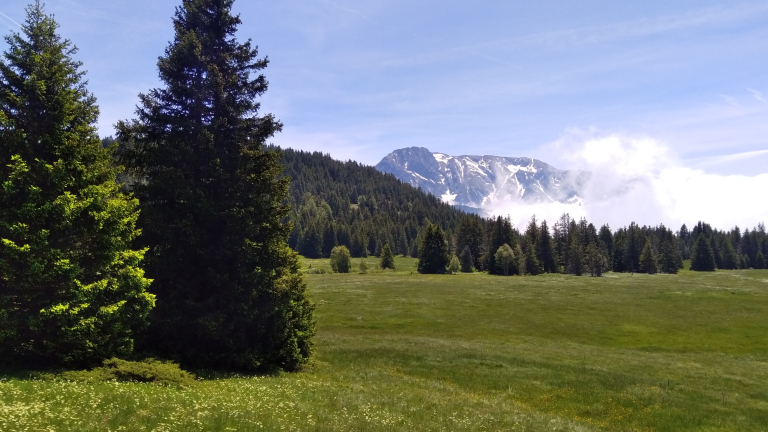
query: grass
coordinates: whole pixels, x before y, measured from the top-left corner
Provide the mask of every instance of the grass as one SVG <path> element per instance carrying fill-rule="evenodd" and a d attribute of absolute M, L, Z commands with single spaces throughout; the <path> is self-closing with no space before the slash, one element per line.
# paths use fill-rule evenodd
<path fill-rule="evenodd" d="M 414 259 L 396 258 L 396 271 L 373 269 L 376 259 L 369 258 L 370 274 L 310 274 L 306 276 L 317 308 L 318 333 L 315 364 L 303 373 L 274 376 L 210 378 L 180 389 L 139 383 L 40 381 L 7 377 L 0 384 L 0 430 L 149 430 L 319 430 L 323 431 L 496 430 L 754 431 L 767 429 L 768 410 L 768 271 L 721 271 L 705 274 L 685 271 L 677 275 L 608 274 L 604 279 L 555 275 L 504 278 L 478 274 L 428 276 L 415 274 Z M 327 260 L 304 260 L 304 267 L 327 267 Z"/>

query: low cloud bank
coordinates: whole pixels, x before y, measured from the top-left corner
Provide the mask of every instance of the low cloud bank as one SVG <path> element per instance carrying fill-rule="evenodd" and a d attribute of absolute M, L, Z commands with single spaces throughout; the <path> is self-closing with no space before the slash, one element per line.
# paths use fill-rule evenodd
<path fill-rule="evenodd" d="M 570 131 L 562 138 L 546 147 L 546 153 L 554 156 L 549 158 L 556 167 L 590 171 L 592 175 L 585 189 L 582 203 L 573 205 L 557 203 L 538 204 L 502 203 L 486 208 L 493 215 L 509 215 L 516 225 L 522 229 L 533 214 L 552 223 L 565 212 L 576 218 L 584 217 L 597 225 L 608 223 L 614 229 L 634 221 L 642 225 L 655 225 L 662 223 L 676 231 L 684 222 L 690 226 L 700 220 L 705 221 L 720 229 L 727 229 L 737 225 L 742 228 L 751 228 L 768 219 L 768 173 L 751 176 L 709 174 L 701 170 L 685 167 L 668 147 L 652 138 L 611 135 L 599 135 L 595 132 Z"/>

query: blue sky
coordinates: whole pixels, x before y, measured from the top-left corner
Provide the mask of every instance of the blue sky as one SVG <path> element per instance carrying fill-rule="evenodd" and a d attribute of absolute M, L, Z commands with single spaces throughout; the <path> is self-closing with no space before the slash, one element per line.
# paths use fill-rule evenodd
<path fill-rule="evenodd" d="M 768 2 L 703 0 L 628 2 L 606 1 L 409 1 L 283 0 L 276 2 L 237 0 L 234 7 L 244 21 L 238 37 L 251 38 L 272 61 L 265 73 L 271 84 L 262 106 L 285 123 L 285 131 L 274 138 L 275 144 L 326 152 L 337 158 L 374 164 L 394 149 L 418 145 L 449 154 L 488 154 L 536 157 L 561 168 L 571 168 L 558 143 L 582 136 L 649 138 L 665 146 L 681 165 L 719 175 L 768 173 Z M 75 42 L 102 112 L 100 127 L 102 135 L 112 134 L 112 123 L 132 116 L 138 93 L 159 85 L 155 63 L 173 35 L 170 18 L 178 1 L 136 1 L 50 0 L 45 7 L 61 25 L 60 33 Z M 23 20 L 26 1 L 4 0 L 0 6 L 0 32 L 6 34 Z"/>

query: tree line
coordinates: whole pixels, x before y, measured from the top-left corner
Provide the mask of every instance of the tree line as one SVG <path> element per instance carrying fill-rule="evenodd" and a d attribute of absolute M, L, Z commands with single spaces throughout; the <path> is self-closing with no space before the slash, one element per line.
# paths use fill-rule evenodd
<path fill-rule="evenodd" d="M 524 274 L 559 273 L 600 276 L 607 271 L 621 272 L 674 273 L 683 268 L 683 260 L 692 259 L 692 270 L 764 268 L 768 244 L 763 223 L 742 232 L 737 226 L 729 231 L 713 230 L 710 225 L 700 222 L 690 230 L 684 224 L 677 232 L 665 226 L 639 226 L 635 222 L 614 231 L 608 224 L 597 227 L 585 219 L 575 220 L 565 213 L 550 227 L 545 220 L 538 221 L 534 216 L 521 232 L 505 217 L 487 218 L 465 213 L 420 190 L 398 180 L 393 176 L 353 161 L 341 162 L 321 153 L 284 149 L 282 161 L 286 168 L 284 175 L 291 178 L 288 202 L 291 208 L 288 220 L 293 224 L 288 245 L 308 258 L 328 258 L 336 246 L 344 246 L 351 257 L 379 256 L 386 245 L 393 253 L 416 258 L 424 258 L 425 239 L 439 232 L 447 246 L 426 255 L 445 255 L 436 261 L 446 264 L 439 271 L 446 271 L 454 255 L 465 271 L 477 270 L 495 274 Z M 712 264 L 701 264 L 708 258 L 712 248 Z"/>

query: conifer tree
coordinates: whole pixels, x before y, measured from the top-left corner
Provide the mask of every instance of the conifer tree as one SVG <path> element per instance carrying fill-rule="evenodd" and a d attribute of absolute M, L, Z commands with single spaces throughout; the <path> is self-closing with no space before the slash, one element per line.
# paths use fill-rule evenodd
<path fill-rule="evenodd" d="M 538 244 L 537 242 L 536 249 L 537 257 L 541 265 L 543 272 L 550 273 L 557 273 L 558 271 L 554 249 L 552 245 L 552 240 L 546 220 L 543 220 L 539 229 Z"/>
<path fill-rule="evenodd" d="M 250 40 L 240 43 L 235 34 L 241 19 L 231 14 L 232 0 L 183 0 L 172 19 L 176 35 L 157 64 L 163 86 L 141 95 L 136 120 L 118 123 L 120 140 L 126 144 L 121 159 L 143 181 L 134 188 L 141 202 L 143 239 L 150 250 L 147 256 L 147 274 L 155 279 L 154 290 L 158 299 L 144 348 L 188 366 L 254 370 L 273 368 L 297 370 L 309 360 L 314 332 L 313 307 L 306 296 L 306 285 L 299 272 L 297 256 L 285 244 L 291 227 L 281 222 L 290 213 L 285 201 L 290 180 L 281 177 L 280 154 L 265 147 L 266 141 L 283 126 L 271 115 L 260 115 L 257 98 L 267 90 L 267 79 L 259 72 L 269 64 L 266 58 L 260 59 Z M 316 225 L 310 233 L 323 238 Z"/>
<path fill-rule="evenodd" d="M 762 251 L 758 251 L 756 255 L 754 266 L 755 269 L 764 269 L 766 268 L 766 264 L 764 255 L 763 255 Z"/>
<path fill-rule="evenodd" d="M 473 271 L 474 262 L 469 245 L 466 245 L 463 250 L 460 257 L 461 268 L 461 272 L 466 273 L 472 273 Z"/>
<path fill-rule="evenodd" d="M 680 268 L 680 264 L 681 260 L 679 248 L 674 243 L 671 239 L 661 241 L 660 247 L 659 266 L 659 270 L 664 273 L 672 274 L 676 274 Z"/>
<path fill-rule="evenodd" d="M 691 249 L 691 265 L 690 269 L 694 271 L 715 271 L 715 260 L 714 253 L 707 238 L 704 233 L 700 233 L 694 242 Z"/>
<path fill-rule="evenodd" d="M 592 277 L 602 277 L 604 272 L 608 267 L 608 261 L 604 252 L 593 242 L 588 245 L 585 252 L 584 261 L 585 264 Z"/>
<path fill-rule="evenodd" d="M 382 248 L 381 255 L 381 260 L 380 265 L 381 269 L 390 269 L 395 270 L 394 260 L 394 256 L 388 243 Z"/>
<path fill-rule="evenodd" d="M 81 64 L 72 58 L 78 49 L 57 34 L 58 25 L 37 0 L 27 8 L 27 17 L 20 33 L 13 33 L 5 39 L 9 46 L 0 65 L 0 255 L 0 360 L 23 363 L 27 366 L 87 365 L 132 352 L 134 333 L 146 326 L 148 313 L 154 304 L 154 296 L 145 291 L 150 283 L 139 266 L 145 251 L 131 249 L 131 243 L 139 233 L 135 226 L 138 215 L 137 200 L 123 193 L 115 180 L 119 169 L 112 164 L 112 148 L 103 148 L 96 132 L 98 110 L 94 96 L 87 91 Z"/>
<path fill-rule="evenodd" d="M 657 263 L 656 256 L 652 248 L 651 242 L 649 238 L 646 243 L 640 255 L 639 262 L 639 272 L 642 273 L 655 274 L 657 271 Z"/>
<path fill-rule="evenodd" d="M 419 248 L 419 256 L 418 271 L 421 273 L 433 274 L 438 273 L 444 273 L 449 263 L 449 259 L 448 246 L 445 238 L 445 234 L 439 224 L 430 224 L 426 228 L 423 240 Z"/>

